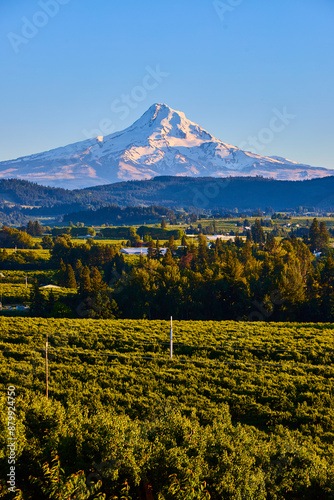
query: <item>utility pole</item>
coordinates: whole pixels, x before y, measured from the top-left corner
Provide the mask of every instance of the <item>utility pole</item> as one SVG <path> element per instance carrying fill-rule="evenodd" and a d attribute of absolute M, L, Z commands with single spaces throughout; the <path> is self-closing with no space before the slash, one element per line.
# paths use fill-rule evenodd
<path fill-rule="evenodd" d="M 173 356 L 173 328 L 172 317 L 171 315 L 170 332 L 170 357 L 172 360 Z"/>
<path fill-rule="evenodd" d="M 46 399 L 48 402 L 48 335 L 46 332 L 46 336 L 45 353 L 45 361 L 46 379 Z"/>

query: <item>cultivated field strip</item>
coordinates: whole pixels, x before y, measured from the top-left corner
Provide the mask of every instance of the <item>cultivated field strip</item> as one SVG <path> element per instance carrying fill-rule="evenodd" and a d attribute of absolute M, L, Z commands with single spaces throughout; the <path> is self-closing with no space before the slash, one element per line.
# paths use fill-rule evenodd
<path fill-rule="evenodd" d="M 169 321 L 40 319 L 24 318 L 0 318 L 0 339 L 1 385 L 14 384 L 22 398 L 32 392 L 45 394 L 45 341 L 48 340 L 49 396 L 64 403 L 77 401 L 89 407 L 98 401 L 134 418 L 146 418 L 169 403 L 188 414 L 195 410 L 203 422 L 211 422 L 225 402 L 229 405 L 233 419 L 263 428 L 270 429 L 279 424 L 313 433 L 326 440 L 334 431 L 334 400 L 333 396 L 334 354 L 334 332 L 331 324 L 246 323 L 236 322 L 174 322 L 174 348 L 172 361 L 169 352 Z"/>

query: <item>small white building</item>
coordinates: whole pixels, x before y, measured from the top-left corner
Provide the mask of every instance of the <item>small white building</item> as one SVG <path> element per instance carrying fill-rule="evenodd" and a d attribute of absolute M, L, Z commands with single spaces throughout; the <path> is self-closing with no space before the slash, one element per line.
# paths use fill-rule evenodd
<path fill-rule="evenodd" d="M 120 251 L 120 253 L 122 253 L 126 255 L 143 255 L 143 256 L 147 255 L 148 251 L 148 248 L 146 247 L 134 247 L 136 248 L 131 247 L 129 248 L 122 248 Z M 160 251 L 163 256 L 167 251 L 167 249 L 165 248 L 160 248 Z"/>
<path fill-rule="evenodd" d="M 207 236 L 206 238 L 207 240 L 213 242 L 211 241 L 215 241 L 218 239 L 225 241 L 234 241 L 236 237 L 237 236 L 227 235 L 214 235 L 212 236 Z M 239 238 L 246 238 L 241 236 L 242 237 L 239 236 Z"/>

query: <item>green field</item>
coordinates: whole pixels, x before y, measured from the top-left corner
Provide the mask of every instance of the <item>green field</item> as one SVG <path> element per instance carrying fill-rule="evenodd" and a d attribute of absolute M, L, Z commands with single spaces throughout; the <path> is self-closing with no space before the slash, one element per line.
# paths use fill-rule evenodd
<path fill-rule="evenodd" d="M 334 489 L 332 460 L 334 453 L 334 402 L 333 393 L 334 329 L 332 324 L 265 323 L 174 321 L 174 357 L 169 356 L 169 321 L 37 319 L 1 317 L 0 321 L 1 383 L 3 394 L 9 384 L 16 386 L 18 418 L 24 434 L 20 454 L 30 473 L 42 477 L 41 464 L 52 459 L 52 450 L 59 455 L 68 476 L 81 469 L 86 475 L 92 467 L 99 470 L 106 498 L 121 498 L 121 490 L 130 489 L 127 498 L 141 498 L 138 489 L 148 482 L 156 492 L 160 483 L 160 498 L 203 498 L 224 499 L 333 498 Z M 49 341 L 49 404 L 45 403 L 45 337 Z M 178 485 L 184 485 L 184 491 L 193 491 L 193 497 L 176 494 Z M 108 471 L 101 471 L 96 464 L 108 461 Z M 162 465 L 165 484 L 156 478 Z M 125 449 L 130 463 L 120 458 Z M 26 478 L 19 486 L 29 491 Z M 48 429 L 45 439 L 40 433 L 43 428 Z M 192 444 L 184 434 L 194 435 Z M 95 424 L 95 434 L 89 435 Z"/>
<path fill-rule="evenodd" d="M 273 323 L 211 322 L 174 322 L 174 359 L 169 360 L 169 323 L 162 321 L 105 320 L 105 321 L 60 319 L 12 319 L 0 318 L 1 338 L 1 349 L 14 350 L 13 356 L 9 353 L 4 355 L 3 361 L 15 371 L 24 366 L 29 371 L 30 356 L 41 361 L 32 368 L 37 376 L 27 385 L 17 373 L 12 383 L 23 391 L 27 388 L 43 391 L 43 355 L 34 354 L 33 349 L 43 349 L 46 333 L 49 337 L 50 367 L 50 394 L 59 399 L 67 396 L 67 389 L 59 385 L 60 380 L 71 380 L 71 387 L 77 387 L 77 397 L 86 399 L 84 395 L 84 384 L 91 376 L 98 387 L 103 377 L 103 402 L 117 401 L 117 406 L 124 411 L 130 411 L 132 417 L 138 416 L 147 417 L 154 403 L 143 391 L 143 382 L 152 393 L 158 395 L 159 404 L 163 404 L 166 391 L 174 401 L 178 401 L 182 409 L 189 412 L 194 407 L 200 411 L 205 421 L 209 421 L 222 402 L 228 402 L 232 408 L 238 408 L 236 416 L 244 422 L 258 423 L 266 426 L 273 423 L 298 424 L 298 407 L 305 407 L 305 412 L 299 423 L 307 421 L 311 429 L 321 425 L 328 432 L 334 432 L 333 401 L 326 401 L 333 391 L 334 332 L 333 325 Z M 128 379 L 131 372 L 129 391 L 137 400 L 131 411 L 126 402 L 129 396 L 122 391 L 123 381 Z M 72 371 L 73 363 L 79 363 L 81 368 L 78 373 Z M 2 379 L 3 384 L 12 382 Z M 80 371 L 85 374 L 82 381 Z M 240 407 L 241 401 L 248 402 Z"/>
<path fill-rule="evenodd" d="M 6 250 L 9 255 L 22 253 L 23 254 L 33 252 L 34 255 L 39 258 L 44 260 L 48 260 L 50 257 L 50 251 L 46 249 L 21 249 L 17 251 L 14 249 L 10 248 L 6 249 Z M 38 239 L 37 237 L 36 240 Z"/>

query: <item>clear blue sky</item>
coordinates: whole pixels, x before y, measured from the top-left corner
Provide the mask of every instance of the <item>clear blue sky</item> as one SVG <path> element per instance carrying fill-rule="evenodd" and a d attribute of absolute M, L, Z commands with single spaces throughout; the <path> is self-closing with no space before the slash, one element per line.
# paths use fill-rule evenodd
<path fill-rule="evenodd" d="M 243 148 L 267 155 L 277 155 L 312 165 L 334 168 L 333 154 L 334 78 L 334 0 L 224 0 L 215 4 L 212 0 L 122 0 L 54 0 L 47 6 L 47 0 L 2 0 L 0 6 L 1 99 L 0 104 L 0 161 L 39 152 L 85 139 L 97 129 L 105 135 L 113 129 L 120 130 L 131 124 L 154 102 L 163 102 L 175 109 L 184 111 L 187 117 L 201 125 L 219 139 L 237 146 L 247 144 L 250 136 L 260 139 L 261 151 L 249 146 Z M 268 133 L 276 110 L 282 113 L 285 108 L 290 117 L 285 124 Z M 163 74 L 156 82 L 148 75 L 147 66 L 154 70 L 158 67 Z M 127 99 L 127 95 L 134 96 L 120 113 L 118 100 Z M 27 21 L 34 23 L 28 27 Z"/>

